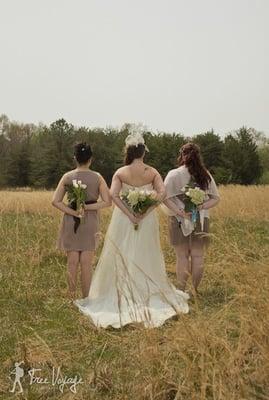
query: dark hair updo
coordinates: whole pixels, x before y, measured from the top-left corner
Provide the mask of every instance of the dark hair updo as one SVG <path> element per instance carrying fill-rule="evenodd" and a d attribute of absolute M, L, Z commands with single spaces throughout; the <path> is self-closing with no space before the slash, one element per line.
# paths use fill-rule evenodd
<path fill-rule="evenodd" d="M 90 145 L 89 145 L 85 142 L 79 142 L 81 143 L 77 143 L 74 147 L 74 154 L 75 158 L 79 165 L 80 164 L 85 164 L 91 159 L 92 155 L 92 151 Z"/>
<path fill-rule="evenodd" d="M 125 160 L 124 158 L 125 165 L 129 165 L 136 159 L 140 158 L 144 155 L 145 151 L 145 145 L 141 143 L 137 145 L 131 145 L 125 148 Z"/>
<path fill-rule="evenodd" d="M 211 180 L 211 178 L 204 164 L 201 153 L 200 148 L 197 144 L 190 142 L 182 146 L 180 152 L 178 159 L 179 166 L 184 165 L 187 167 L 190 174 L 194 179 L 197 184 L 202 188 L 200 189 L 206 190 Z"/>

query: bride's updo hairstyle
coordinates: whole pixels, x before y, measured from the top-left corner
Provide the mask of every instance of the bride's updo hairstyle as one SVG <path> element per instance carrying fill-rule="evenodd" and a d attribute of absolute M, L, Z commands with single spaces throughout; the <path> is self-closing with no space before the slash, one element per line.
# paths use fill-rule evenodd
<path fill-rule="evenodd" d="M 90 145 L 89 145 L 85 142 L 79 142 L 81 143 L 77 143 L 74 147 L 74 156 L 78 164 L 82 165 L 85 164 L 91 159 L 92 155 L 92 151 Z"/>
<path fill-rule="evenodd" d="M 144 155 L 145 151 L 145 145 L 141 143 L 137 144 L 139 145 L 134 145 L 126 146 L 125 149 L 125 157 L 124 159 L 125 165 L 129 165 L 136 159 L 140 158 Z"/>
<path fill-rule="evenodd" d="M 201 189 L 206 190 L 211 180 L 210 176 L 204 164 L 199 146 L 195 143 L 189 142 L 181 147 L 180 152 L 178 159 L 179 166 L 184 165 L 187 167 L 190 174 L 194 179 L 196 183 L 200 186 Z"/>
<path fill-rule="evenodd" d="M 131 132 L 126 138 L 125 143 L 125 157 L 124 159 L 125 165 L 129 165 L 136 159 L 142 158 L 147 150 L 148 151 L 149 151 L 146 145 L 144 140 L 143 135 L 140 129 L 135 127 Z"/>

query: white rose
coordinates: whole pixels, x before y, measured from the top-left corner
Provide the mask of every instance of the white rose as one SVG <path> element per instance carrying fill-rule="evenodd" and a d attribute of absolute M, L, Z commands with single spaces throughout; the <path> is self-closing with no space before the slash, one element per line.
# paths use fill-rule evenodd
<path fill-rule="evenodd" d="M 147 195 L 145 190 L 141 190 L 139 193 L 139 199 L 143 201 L 145 200 Z"/>
<path fill-rule="evenodd" d="M 186 194 L 190 197 L 193 203 L 197 205 L 202 204 L 205 198 L 205 192 L 197 187 L 193 189 L 191 187 L 189 190 Z"/>
<path fill-rule="evenodd" d="M 127 196 L 127 198 L 131 206 L 132 206 L 136 205 L 139 199 L 139 192 L 135 190 L 132 190 L 131 192 L 130 190 Z"/>

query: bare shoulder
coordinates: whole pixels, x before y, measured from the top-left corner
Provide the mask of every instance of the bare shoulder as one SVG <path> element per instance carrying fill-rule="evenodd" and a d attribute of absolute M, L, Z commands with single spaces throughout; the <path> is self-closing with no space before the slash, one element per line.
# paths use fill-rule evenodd
<path fill-rule="evenodd" d="M 119 167 L 121 168 L 117 169 L 114 175 L 115 176 L 119 177 L 122 180 L 126 175 L 128 171 L 128 166 L 122 166 L 124 167 Z"/>
<path fill-rule="evenodd" d="M 150 175 L 151 173 L 152 178 L 154 179 L 155 177 L 160 175 L 158 171 L 158 170 L 153 167 L 149 166 L 150 165 L 145 164 L 145 169 Z"/>

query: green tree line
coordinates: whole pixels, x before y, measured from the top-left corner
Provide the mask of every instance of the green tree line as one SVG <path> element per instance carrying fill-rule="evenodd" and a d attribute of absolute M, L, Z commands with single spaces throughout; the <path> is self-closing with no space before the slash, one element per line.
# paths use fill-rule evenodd
<path fill-rule="evenodd" d="M 123 164 L 123 155 L 124 141 L 130 130 L 132 124 L 125 124 L 121 129 L 109 128 L 102 129 L 98 128 L 76 127 L 62 119 L 57 120 L 49 126 L 43 125 L 25 124 L 11 121 L 3 114 L 0 118 L 0 187 L 20 187 L 53 188 L 64 173 L 75 166 L 73 155 L 73 146 L 76 142 L 85 141 L 91 144 L 94 153 L 92 168 L 101 173 L 109 184 L 115 170 Z M 146 162 L 158 169 L 163 178 L 169 170 L 176 167 L 179 148 L 185 143 L 191 140 L 200 146 L 206 166 L 214 176 L 218 184 L 227 184 L 232 183 L 249 185 L 250 184 L 269 184 L 269 141 L 266 136 L 252 128 L 243 127 L 221 138 L 214 130 L 198 134 L 190 138 L 178 133 L 154 133 L 144 130 L 144 137 L 150 150 L 146 157 Z"/>

